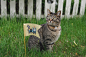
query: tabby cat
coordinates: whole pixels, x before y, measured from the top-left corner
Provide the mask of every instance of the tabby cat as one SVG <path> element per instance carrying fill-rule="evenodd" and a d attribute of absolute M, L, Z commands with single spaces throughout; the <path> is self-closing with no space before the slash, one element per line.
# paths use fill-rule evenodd
<path fill-rule="evenodd" d="M 41 50 L 47 50 L 52 51 L 53 46 L 54 44 L 58 39 L 61 33 L 61 26 L 60 25 L 61 21 L 60 17 L 61 15 L 61 11 L 56 12 L 58 13 L 52 13 L 48 8 L 47 13 L 47 15 L 46 19 L 47 23 L 45 24 L 40 25 L 43 26 L 38 30 L 40 37 L 41 38 L 37 38 L 36 36 L 31 35 L 28 42 L 28 48 L 29 50 L 33 48 L 37 48 Z"/>

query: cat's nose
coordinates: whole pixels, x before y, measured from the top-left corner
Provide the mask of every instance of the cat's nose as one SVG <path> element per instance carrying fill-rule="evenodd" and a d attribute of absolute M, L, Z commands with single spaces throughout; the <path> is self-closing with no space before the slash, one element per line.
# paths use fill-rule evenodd
<path fill-rule="evenodd" d="M 52 21 L 52 19 L 49 20 Z"/>
<path fill-rule="evenodd" d="M 52 20 L 53 19 L 48 20 L 51 22 Z"/>
<path fill-rule="evenodd" d="M 50 19 L 49 21 L 51 24 L 52 20 L 52 19 Z"/>

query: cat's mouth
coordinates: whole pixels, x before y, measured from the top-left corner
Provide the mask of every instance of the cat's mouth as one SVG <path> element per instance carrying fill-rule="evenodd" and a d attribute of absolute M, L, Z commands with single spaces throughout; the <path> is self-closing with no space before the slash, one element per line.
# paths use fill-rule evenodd
<path fill-rule="evenodd" d="M 49 25 L 47 26 L 55 27 L 54 28 L 59 26 Z"/>
<path fill-rule="evenodd" d="M 47 24 L 51 26 L 55 27 L 59 26 L 57 25 L 59 24 L 53 21 L 48 21 Z"/>

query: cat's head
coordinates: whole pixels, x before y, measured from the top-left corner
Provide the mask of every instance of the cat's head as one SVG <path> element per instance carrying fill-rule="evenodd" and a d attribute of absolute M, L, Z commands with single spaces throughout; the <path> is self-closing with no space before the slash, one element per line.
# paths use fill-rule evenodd
<path fill-rule="evenodd" d="M 47 13 L 47 15 L 46 20 L 48 25 L 53 26 L 57 26 L 57 28 L 60 24 L 61 18 L 60 20 L 61 12 L 61 11 L 56 12 L 58 13 L 52 13 L 48 8 Z"/>

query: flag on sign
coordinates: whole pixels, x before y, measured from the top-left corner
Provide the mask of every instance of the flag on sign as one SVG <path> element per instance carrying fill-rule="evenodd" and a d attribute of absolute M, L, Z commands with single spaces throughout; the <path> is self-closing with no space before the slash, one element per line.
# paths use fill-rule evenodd
<path fill-rule="evenodd" d="M 26 47 L 25 40 L 25 36 L 33 35 L 38 37 L 39 39 L 40 37 L 38 31 L 41 27 L 41 25 L 34 24 L 30 23 L 25 23 L 24 25 L 23 23 L 24 31 L 24 40 L 25 52 L 25 57 L 26 57 Z"/>
<path fill-rule="evenodd" d="M 41 25 L 34 24 L 30 23 L 25 23 L 24 25 L 23 23 L 24 31 L 24 36 L 26 36 L 33 35 L 38 37 L 39 39 L 40 37 L 38 31 L 39 28 L 40 30 Z"/>

